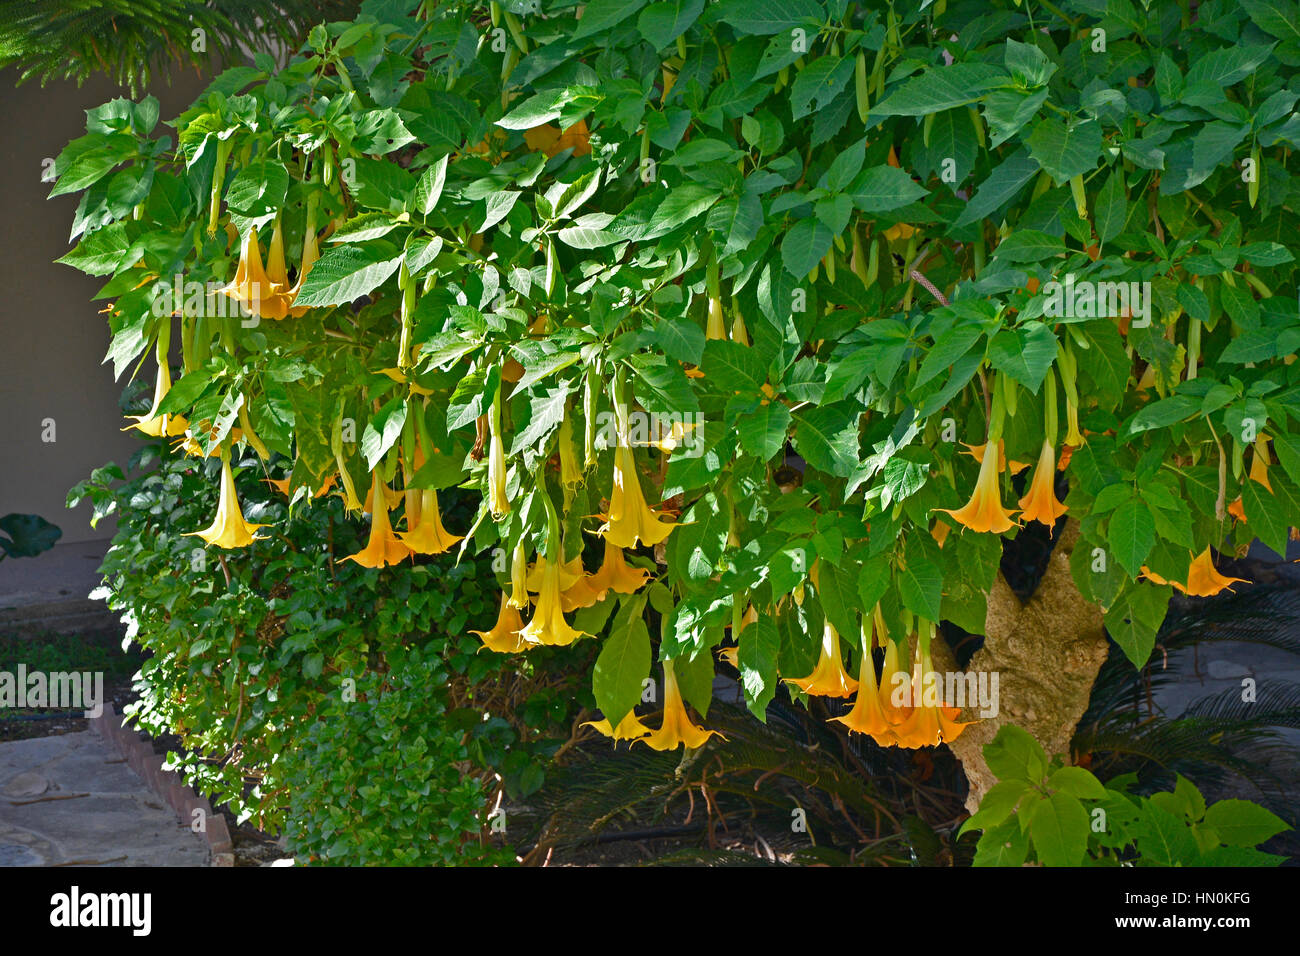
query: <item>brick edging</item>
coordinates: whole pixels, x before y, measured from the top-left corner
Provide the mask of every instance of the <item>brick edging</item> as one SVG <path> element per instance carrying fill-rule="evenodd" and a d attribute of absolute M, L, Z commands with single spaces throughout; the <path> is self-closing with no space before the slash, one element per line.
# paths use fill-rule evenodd
<path fill-rule="evenodd" d="M 190 826 L 196 810 L 201 812 L 205 824 L 202 832 L 210 850 L 210 865 L 214 867 L 232 867 L 234 863 L 232 839 L 224 817 L 213 812 L 208 801 L 187 785 L 176 771 L 163 771 L 164 758 L 154 753 L 151 740 L 128 728 L 115 712 L 111 703 L 104 703 L 102 713 L 97 717 L 88 718 L 90 727 L 106 741 L 148 785 L 151 791 L 173 810 L 183 825 Z"/>

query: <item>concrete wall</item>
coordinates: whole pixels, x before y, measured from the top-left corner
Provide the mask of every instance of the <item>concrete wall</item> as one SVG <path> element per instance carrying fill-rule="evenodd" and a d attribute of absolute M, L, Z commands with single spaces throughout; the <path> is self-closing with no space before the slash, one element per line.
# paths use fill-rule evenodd
<path fill-rule="evenodd" d="M 72 248 L 68 238 L 79 194 L 46 199 L 51 186 L 41 181 L 43 159 L 55 157 L 69 140 L 85 133 L 85 111 L 128 92 L 97 76 L 80 89 L 72 82 L 51 83 L 43 88 L 33 81 L 15 88 L 16 72 L 0 71 L 0 488 L 0 512 L 36 513 L 62 527 L 64 543 L 97 540 L 112 536 L 111 520 L 90 529 L 88 503 L 70 512 L 63 506 L 68 489 L 110 459 L 124 465 L 140 442 L 119 430 L 124 425 L 117 403 L 126 379 L 115 383 L 111 365 L 101 364 L 109 342 L 109 327 L 92 297 L 105 281 L 52 262 Z M 163 123 L 181 113 L 210 81 L 190 70 L 177 74 L 170 87 L 160 82 L 149 90 L 160 100 Z M 55 420 L 54 442 L 42 441 L 44 419 Z M 152 384 L 154 367 L 148 362 L 142 374 Z"/>

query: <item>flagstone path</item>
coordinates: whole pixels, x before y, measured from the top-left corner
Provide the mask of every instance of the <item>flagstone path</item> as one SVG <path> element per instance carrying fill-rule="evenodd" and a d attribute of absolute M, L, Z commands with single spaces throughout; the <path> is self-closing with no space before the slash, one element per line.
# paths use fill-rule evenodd
<path fill-rule="evenodd" d="M 210 854 L 204 837 L 181 825 L 173 812 L 99 735 L 89 731 L 0 743 L 0 866 L 84 865 L 89 866 L 208 866 Z"/>

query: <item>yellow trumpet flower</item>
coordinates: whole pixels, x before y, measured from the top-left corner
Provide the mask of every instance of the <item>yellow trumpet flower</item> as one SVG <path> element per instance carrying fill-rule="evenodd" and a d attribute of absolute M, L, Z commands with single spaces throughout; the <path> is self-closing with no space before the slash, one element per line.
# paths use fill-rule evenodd
<path fill-rule="evenodd" d="M 900 688 L 900 684 L 911 681 L 908 672 L 899 666 L 898 644 L 886 637 L 883 640 L 885 652 L 879 688 L 879 703 L 886 720 L 892 726 L 903 723 L 911 713 L 911 706 L 905 702 L 895 702 L 894 695 L 895 690 Z"/>
<path fill-rule="evenodd" d="M 1225 589 L 1230 590 L 1233 583 L 1251 583 L 1249 580 L 1226 576 L 1218 573 L 1214 565 L 1211 550 L 1209 546 L 1192 560 L 1189 568 L 1187 585 L 1185 586 L 1176 581 L 1169 581 L 1173 586 L 1190 597 L 1208 597 L 1219 593 Z"/>
<path fill-rule="evenodd" d="M 282 319 L 288 314 L 285 299 L 281 294 L 284 287 L 273 282 L 263 268 L 256 229 L 250 227 L 241 245 L 241 254 L 234 280 L 220 291 L 243 306 L 250 314 L 269 319 Z"/>
<path fill-rule="evenodd" d="M 708 301 L 708 315 L 706 327 L 706 340 L 725 340 L 727 336 L 722 305 L 720 298 L 710 297 Z"/>
<path fill-rule="evenodd" d="M 1009 467 L 1012 474 L 1017 474 L 1029 467 L 1027 463 L 1014 460 L 1008 461 L 1005 454 L 1005 444 L 1004 440 L 998 440 L 998 459 L 997 470 L 1001 472 L 1006 471 Z M 988 442 L 980 445 L 970 445 L 962 442 L 967 451 L 961 452 L 975 459 L 977 463 L 982 463 L 985 450 Z"/>
<path fill-rule="evenodd" d="M 529 646 L 522 636 L 523 621 L 518 611 L 510 605 L 505 594 L 503 594 L 498 618 L 492 629 L 486 632 L 473 630 L 469 631 L 481 639 L 485 648 L 498 653 L 516 653 L 526 650 Z"/>
<path fill-rule="evenodd" d="M 623 550 L 615 545 L 607 543 L 602 564 L 596 573 L 590 576 L 590 585 L 600 591 L 611 590 L 624 594 L 633 594 L 643 586 L 649 577 L 649 572 L 643 569 L 629 567 L 625 562 Z"/>
<path fill-rule="evenodd" d="M 281 218 L 277 215 L 274 221 L 272 239 L 268 250 L 265 273 L 268 279 L 275 285 L 283 289 L 288 289 L 288 275 L 285 256 L 283 232 Z"/>
<path fill-rule="evenodd" d="M 639 542 L 652 546 L 664 541 L 676 526 L 675 521 L 662 522 L 658 520 L 664 513 L 650 508 L 647 504 L 640 485 L 631 448 L 622 441 L 615 452 L 615 469 L 607 520 L 600 530 L 607 543 L 623 548 L 635 548 Z"/>
<path fill-rule="evenodd" d="M 1260 433 L 1254 444 L 1254 452 L 1248 478 L 1255 481 L 1265 487 L 1269 492 L 1273 493 L 1268 476 L 1270 461 L 1267 436 Z"/>
<path fill-rule="evenodd" d="M 672 660 L 665 660 L 664 665 L 664 697 L 665 703 L 661 726 L 636 742 L 641 742 L 658 751 L 671 750 L 683 745 L 690 749 L 699 749 L 713 734 L 725 739 L 719 732 L 695 725 L 689 717 L 675 677 Z"/>
<path fill-rule="evenodd" d="M 1068 511 L 1068 507 L 1056 499 L 1054 487 L 1056 470 L 1053 447 L 1045 438 L 1036 469 L 1028 493 L 1018 501 L 1024 521 L 1037 521 L 1053 528 L 1057 519 Z"/>
<path fill-rule="evenodd" d="M 988 532 L 1000 534 L 1014 527 L 1016 523 L 1011 520 L 1014 512 L 1003 508 L 1001 504 L 997 467 L 997 455 L 983 455 L 975 489 L 969 502 L 960 509 L 934 509 L 950 515 L 964 526 L 978 532 Z"/>
<path fill-rule="evenodd" d="M 290 482 L 291 478 L 288 476 L 282 479 L 265 479 L 266 482 L 277 490 L 286 497 L 290 497 Z M 331 474 L 327 476 L 320 488 L 313 494 L 312 498 L 318 498 L 322 497 L 333 487 L 336 476 Z"/>
<path fill-rule="evenodd" d="M 956 722 L 961 708 L 943 706 L 941 701 L 933 699 L 938 696 L 935 684 L 938 678 L 932 667 L 929 652 L 929 637 L 923 636 L 918 639 L 911 686 L 911 713 L 894 731 L 900 746 L 910 749 L 928 746 L 936 746 L 940 743 L 954 741 L 971 722 Z"/>
<path fill-rule="evenodd" d="M 422 489 L 420 495 L 420 502 L 417 521 L 414 529 L 398 535 L 401 541 L 416 554 L 435 555 L 445 553 L 465 536 L 451 535 L 445 528 L 442 523 L 436 492 L 432 489 Z"/>
<path fill-rule="evenodd" d="M 575 629 L 566 622 L 563 615 L 563 600 L 561 594 L 561 565 L 557 562 L 548 562 L 543 565 L 535 612 L 531 620 L 521 631 L 522 638 L 530 643 L 552 646 L 566 646 L 583 636 L 584 632 Z"/>
<path fill-rule="evenodd" d="M 508 599 L 509 604 L 514 608 L 522 610 L 530 605 L 527 586 L 527 554 L 521 541 L 516 547 L 512 558 L 511 577 L 511 589 Z"/>
<path fill-rule="evenodd" d="M 379 480 L 377 472 L 373 472 L 369 500 L 378 505 L 373 508 L 369 540 L 365 548 L 356 554 L 347 556 L 344 560 L 351 560 L 365 567 L 378 568 L 398 563 L 412 554 L 411 548 L 396 537 L 391 526 L 387 503 L 389 490 Z M 375 495 L 378 488 L 381 495 Z"/>
<path fill-rule="evenodd" d="M 876 679 L 874 662 L 869 650 L 864 650 L 860 667 L 859 690 L 853 707 L 848 714 L 832 719 L 843 724 L 852 732 L 869 735 L 881 746 L 893 746 L 898 742 L 891 723 L 887 718 L 881 700 L 880 688 Z M 870 639 L 864 639 L 864 648 L 870 647 Z"/>
<path fill-rule="evenodd" d="M 208 544 L 227 549 L 241 548 L 267 536 L 253 533 L 266 525 L 246 522 L 237 498 L 228 451 L 223 451 L 220 495 L 217 513 L 213 524 L 201 531 L 186 533 L 186 536 L 199 536 Z"/>
<path fill-rule="evenodd" d="M 150 437 L 172 437 L 184 435 L 188 427 L 188 423 L 182 416 L 174 414 L 158 414 L 157 410 L 163 399 L 171 389 L 172 384 L 169 367 L 165 355 L 159 363 L 152 403 L 149 413 L 138 416 L 126 416 L 136 422 L 121 431 L 137 430 Z"/>
<path fill-rule="evenodd" d="M 494 429 L 490 439 L 488 466 L 488 501 L 489 509 L 493 517 L 499 518 L 509 513 L 511 509 L 506 486 L 506 466 L 504 446 L 501 436 Z"/>
<path fill-rule="evenodd" d="M 601 734 L 614 740 L 635 740 L 651 733 L 651 729 L 643 724 L 634 712 L 630 710 L 619 723 L 618 728 L 611 728 L 608 719 L 584 722 L 581 726 L 590 726 Z"/>
<path fill-rule="evenodd" d="M 793 683 L 806 693 L 815 696 L 850 697 L 858 687 L 858 681 L 854 679 L 845 671 L 840 651 L 839 636 L 828 619 L 824 624 L 823 636 L 820 657 L 811 675 L 801 679 L 786 679 L 786 683 Z"/>

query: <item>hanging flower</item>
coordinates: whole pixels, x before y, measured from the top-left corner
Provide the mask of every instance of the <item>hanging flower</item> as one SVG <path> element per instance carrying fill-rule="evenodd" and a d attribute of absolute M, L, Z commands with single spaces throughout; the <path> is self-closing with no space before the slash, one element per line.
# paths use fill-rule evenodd
<path fill-rule="evenodd" d="M 605 736 L 616 740 L 635 740 L 651 733 L 651 729 L 643 724 L 632 709 L 619 722 L 618 727 L 611 729 L 608 719 L 584 722 L 581 726 L 589 726 Z"/>
<path fill-rule="evenodd" d="M 583 636 L 584 632 L 572 628 L 564 619 L 561 591 L 561 565 L 557 562 L 545 562 L 542 570 L 535 612 L 531 620 L 520 633 L 528 643 L 552 646 L 566 646 Z M 554 543 L 558 549 L 558 539 Z"/>
<path fill-rule="evenodd" d="M 234 280 L 219 291 L 240 303 L 249 314 L 269 319 L 282 319 L 288 314 L 285 300 L 281 294 L 284 287 L 273 282 L 263 268 L 256 229 L 251 227 L 242 242 L 240 258 Z"/>
<path fill-rule="evenodd" d="M 720 298 L 709 296 L 708 301 L 708 314 L 706 326 L 706 340 L 725 340 L 727 335 L 722 304 Z"/>
<path fill-rule="evenodd" d="M 623 549 L 606 542 L 604 558 L 601 566 L 595 574 L 591 576 L 591 586 L 601 591 L 610 590 L 624 594 L 633 594 L 643 586 L 649 577 L 649 572 L 643 569 L 629 567 L 625 562 Z"/>
<path fill-rule="evenodd" d="M 1018 474 L 1029 467 L 1027 463 L 1014 460 L 1008 461 L 1005 454 L 1005 444 L 1004 440 L 998 440 L 998 460 L 997 469 L 999 473 L 1007 471 L 1008 467 L 1013 475 Z M 961 452 L 975 459 L 977 463 L 982 463 L 985 450 L 988 442 L 980 445 L 970 445 L 962 442 L 967 451 Z"/>
<path fill-rule="evenodd" d="M 881 702 L 880 688 L 876 681 L 875 667 L 870 648 L 873 641 L 864 630 L 863 651 L 860 669 L 858 694 L 853 707 L 848 714 L 832 719 L 845 725 L 850 731 L 869 735 L 881 746 L 894 746 L 897 742 L 892 725 L 887 718 Z"/>
<path fill-rule="evenodd" d="M 398 563 L 412 554 L 411 549 L 396 537 L 392 529 L 387 504 L 389 489 L 379 481 L 378 472 L 373 472 L 369 500 L 376 506 L 371 509 L 372 517 L 369 540 L 365 548 L 356 554 L 347 556 L 344 560 L 351 560 L 365 567 L 378 568 Z"/>
<path fill-rule="evenodd" d="M 792 683 L 808 694 L 816 696 L 843 697 L 850 697 L 858 687 L 858 682 L 845 672 L 840 651 L 839 636 L 828 619 L 824 624 L 820 657 L 811 675 L 801 679 L 786 679 L 786 683 Z"/>
<path fill-rule="evenodd" d="M 445 553 L 464 537 L 450 534 L 445 528 L 442 523 L 436 492 L 433 488 L 421 490 L 417 522 L 413 530 L 397 535 L 415 554 L 434 555 Z M 408 528 L 410 523 L 408 512 Z"/>
<path fill-rule="evenodd" d="M 1001 504 L 998 476 L 996 467 L 997 455 L 983 455 L 975 489 L 969 502 L 960 509 L 934 509 L 950 515 L 967 528 L 979 532 L 988 532 L 999 534 L 1011 529 L 1016 524 L 1011 519 L 1014 512 L 1004 509 Z"/>
<path fill-rule="evenodd" d="M 172 384 L 168 363 L 164 354 L 159 361 L 152 404 L 149 412 L 139 416 L 126 416 L 136 422 L 121 431 L 135 429 L 150 437 L 172 437 L 185 435 L 189 423 L 181 416 L 173 413 L 159 414 L 157 410 L 163 399 L 171 389 Z"/>
<path fill-rule="evenodd" d="M 503 593 L 497 622 L 489 632 L 470 630 L 481 639 L 485 648 L 498 653 L 516 653 L 526 650 L 529 645 L 522 637 L 523 620 L 518 610 L 511 606 Z"/>
<path fill-rule="evenodd" d="M 490 437 L 488 465 L 488 500 L 489 510 L 495 518 L 504 517 L 511 509 L 506 487 L 506 466 L 504 446 L 501 436 L 494 429 Z"/>
<path fill-rule="evenodd" d="M 320 257 L 317 238 L 314 228 L 309 224 L 304 236 L 304 241 L 302 254 L 296 282 L 285 294 L 285 299 L 290 305 L 289 314 L 295 317 L 300 317 L 306 314 L 310 307 L 292 305 L 301 292 L 304 280 Z"/>
<path fill-rule="evenodd" d="M 201 531 L 186 533 L 186 536 L 199 536 L 208 544 L 227 549 L 241 548 L 267 536 L 255 535 L 255 531 L 268 525 L 246 523 L 237 498 L 229 456 L 229 451 L 226 447 L 222 452 L 221 487 L 217 513 L 213 524 Z"/>
<path fill-rule="evenodd" d="M 1192 560 L 1189 568 L 1187 586 L 1175 581 L 1168 582 L 1181 592 L 1194 597 L 1206 597 L 1215 595 L 1226 589 L 1231 591 L 1232 583 L 1250 583 L 1249 580 L 1221 575 L 1215 568 L 1210 547 L 1208 547 Z"/>
<path fill-rule="evenodd" d="M 911 749 L 927 746 L 936 746 L 940 743 L 955 740 L 969 724 L 955 721 L 961 708 L 943 706 L 939 699 L 936 684 L 938 676 L 932 669 L 928 643 L 932 639 L 934 624 L 928 624 L 928 632 L 918 636 L 911 687 L 912 707 L 909 717 L 896 727 L 895 732 L 900 746 Z"/>
<path fill-rule="evenodd" d="M 895 701 L 895 691 L 901 689 L 901 685 L 911 681 L 908 672 L 899 666 L 899 649 L 897 643 L 883 635 L 885 652 L 879 688 L 879 703 L 886 720 L 892 726 L 903 723 L 911 713 L 912 707 L 907 700 Z"/>
<path fill-rule="evenodd" d="M 647 506 L 640 484 L 631 448 L 622 441 L 615 452 L 615 470 L 607 520 L 600 530 L 607 543 L 624 548 L 635 548 L 639 542 L 652 546 L 665 540 L 676 525 L 675 521 L 662 522 L 658 519 L 664 514 Z"/>
<path fill-rule="evenodd" d="M 522 541 L 515 547 L 512 559 L 511 574 L 511 590 L 507 601 L 512 607 L 522 610 L 530 605 L 527 584 L 527 554 Z"/>
<path fill-rule="evenodd" d="M 1036 469 L 1028 492 L 1018 503 L 1025 521 L 1037 521 L 1053 529 L 1057 519 L 1068 511 L 1068 507 L 1056 499 L 1054 487 L 1056 470 L 1052 445 L 1045 439 Z"/>
<path fill-rule="evenodd" d="M 665 703 L 660 727 L 638 741 L 658 751 L 668 751 L 684 745 L 690 749 L 698 749 L 714 734 L 725 739 L 719 732 L 703 728 L 694 724 L 687 713 L 676 679 L 672 660 L 664 660 L 664 697 Z"/>

